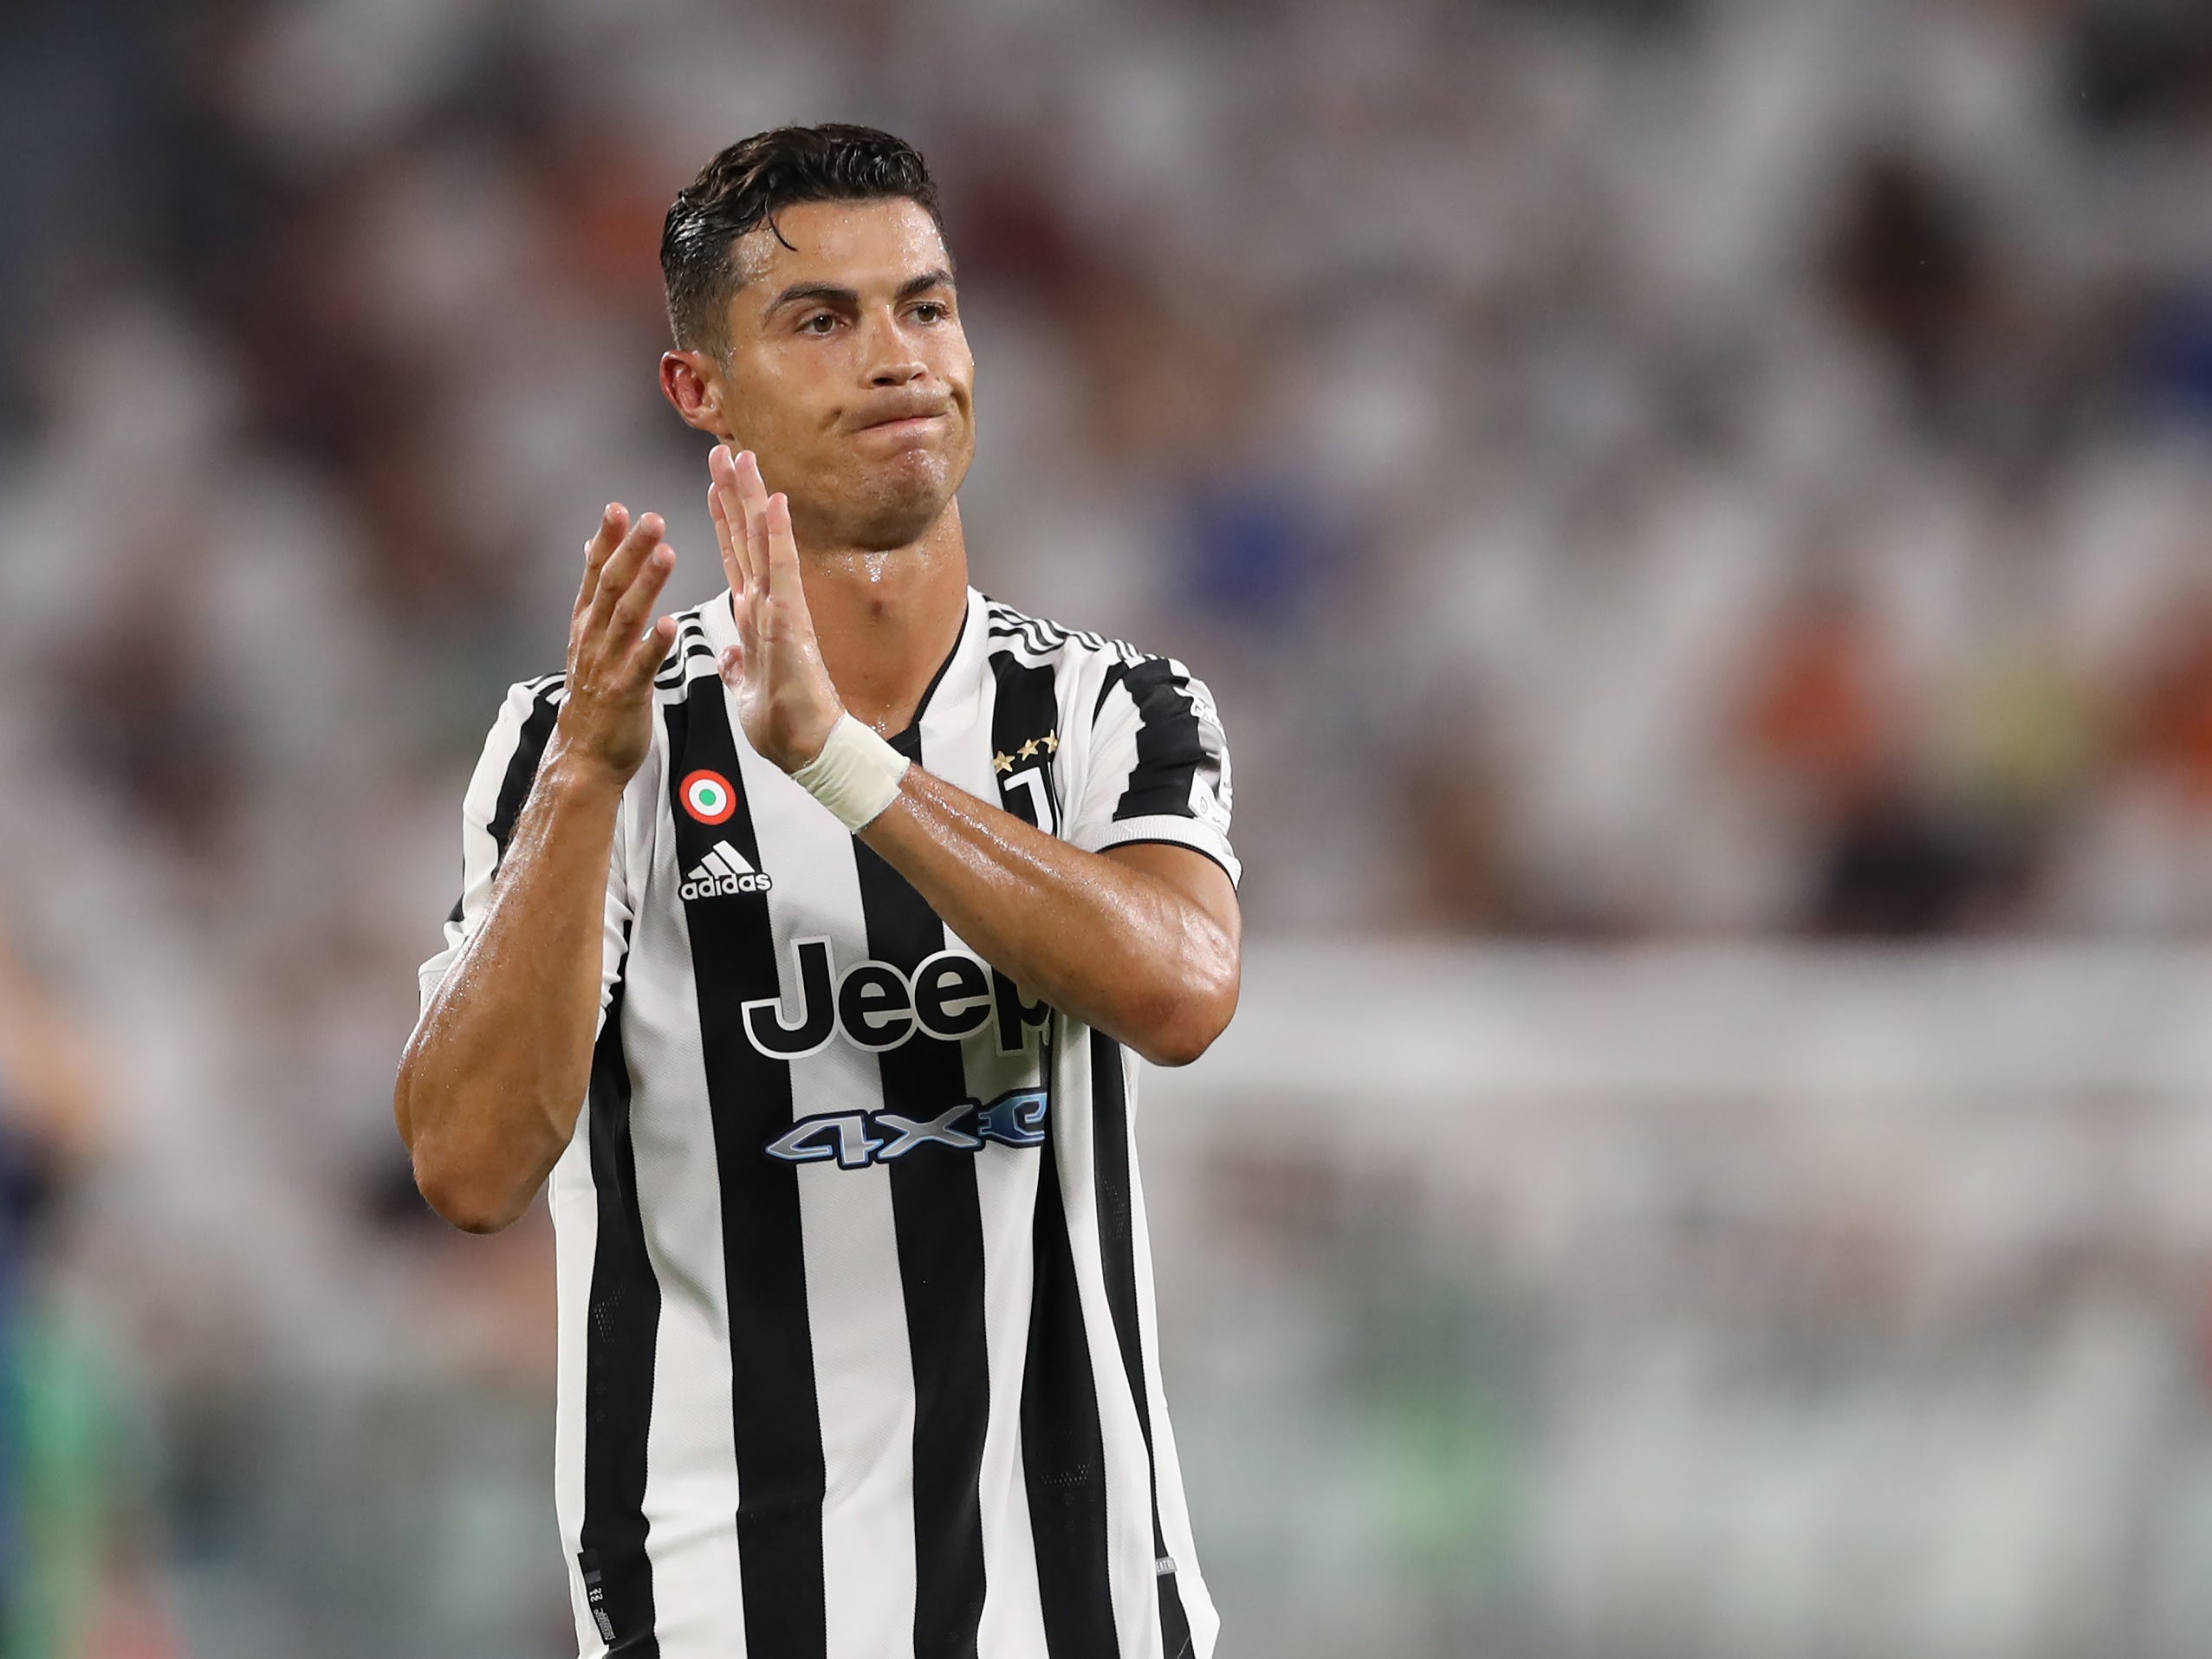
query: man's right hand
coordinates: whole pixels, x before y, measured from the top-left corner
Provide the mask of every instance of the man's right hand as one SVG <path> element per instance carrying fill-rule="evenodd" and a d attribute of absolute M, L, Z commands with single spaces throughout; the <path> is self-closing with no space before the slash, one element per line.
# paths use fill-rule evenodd
<path fill-rule="evenodd" d="M 574 611 L 567 663 L 567 700 L 558 718 L 555 741 L 564 755 L 605 771 L 617 785 L 627 783 L 650 750 L 652 679 L 677 634 L 675 619 L 665 615 L 646 628 L 645 622 L 674 563 L 674 551 L 664 542 L 665 524 L 658 514 L 645 513 L 632 526 L 622 504 L 610 503 L 586 550 L 586 569 Z"/>
<path fill-rule="evenodd" d="M 607 903 L 621 794 L 651 749 L 653 674 L 677 633 L 672 616 L 647 624 L 674 560 L 658 516 L 646 513 L 632 527 L 626 509 L 612 504 L 586 550 L 586 572 L 572 618 L 565 702 L 532 791 L 517 818 L 476 930 L 448 967 L 404 1053 L 394 1091 L 394 1116 L 424 1196 L 442 1216 L 470 1231 L 496 1231 L 522 1214 L 570 1142 L 587 1086 L 602 982 Z"/>

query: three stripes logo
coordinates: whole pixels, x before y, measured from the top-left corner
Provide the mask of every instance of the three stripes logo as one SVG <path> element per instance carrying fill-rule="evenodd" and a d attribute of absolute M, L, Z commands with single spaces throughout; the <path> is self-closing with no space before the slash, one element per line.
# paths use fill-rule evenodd
<path fill-rule="evenodd" d="M 699 864 L 686 874 L 679 888 L 680 898 L 690 900 L 769 892 L 774 885 L 769 874 L 755 870 L 749 861 L 725 839 L 717 842 Z"/>

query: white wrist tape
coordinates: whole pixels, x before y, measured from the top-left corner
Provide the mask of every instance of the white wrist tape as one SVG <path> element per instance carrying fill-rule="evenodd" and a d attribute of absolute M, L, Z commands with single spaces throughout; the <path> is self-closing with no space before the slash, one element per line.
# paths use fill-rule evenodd
<path fill-rule="evenodd" d="M 880 736 L 847 713 L 839 718 L 819 756 L 790 775 L 855 833 L 884 812 L 897 796 L 909 762 Z"/>

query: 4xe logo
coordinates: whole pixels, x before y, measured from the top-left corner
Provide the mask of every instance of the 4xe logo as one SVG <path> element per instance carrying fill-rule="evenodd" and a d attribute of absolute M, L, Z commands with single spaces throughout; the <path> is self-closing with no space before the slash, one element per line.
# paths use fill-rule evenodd
<path fill-rule="evenodd" d="M 986 1105 L 968 1098 L 931 1118 L 917 1118 L 887 1111 L 825 1114 L 801 1119 L 765 1149 L 769 1155 L 795 1163 L 834 1160 L 841 1170 L 857 1170 L 903 1157 L 918 1147 L 931 1144 L 971 1154 L 989 1141 L 1015 1148 L 1035 1147 L 1043 1142 L 1049 1098 L 1042 1088 L 1011 1091 Z"/>
<path fill-rule="evenodd" d="M 949 949 L 932 953 L 907 974 L 891 962 L 864 959 L 836 976 L 830 941 L 813 936 L 794 942 L 799 1003 L 788 1015 L 780 997 L 754 999 L 741 1005 L 743 1026 L 754 1048 L 773 1059 L 795 1060 L 820 1053 L 838 1035 L 860 1048 L 878 1052 L 896 1048 L 919 1033 L 929 1038 L 957 1043 L 996 1021 L 998 1053 L 1014 1055 L 1025 1050 L 1029 1029 L 1043 1027 L 1051 1011 L 1044 1002 L 1025 1003 L 1013 982 L 972 955 Z"/>

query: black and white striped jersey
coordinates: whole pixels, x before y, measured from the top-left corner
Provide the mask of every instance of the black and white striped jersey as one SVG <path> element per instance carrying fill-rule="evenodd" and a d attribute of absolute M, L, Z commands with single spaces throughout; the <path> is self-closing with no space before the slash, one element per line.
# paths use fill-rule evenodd
<path fill-rule="evenodd" d="M 744 741 L 715 664 L 735 632 L 727 594 L 686 615 L 658 680 L 653 749 L 621 800 L 606 907 L 603 1012 L 586 1111 L 548 1184 L 557 1241 L 559 1334 L 556 1498 L 581 1653 L 680 1659 L 1205 1659 L 1218 1623 L 1197 1565 L 1160 1378 L 1149 1248 L 1132 1142 L 1136 1064 L 1113 1040 L 1026 997 L 953 934 L 904 878 Z M 1192 847 L 1239 874 L 1229 841 L 1229 761 L 1211 697 L 1178 663 L 1026 616 L 971 591 L 962 634 L 896 748 L 935 774 L 1088 850 L 1153 840 Z M 464 893 L 421 978 L 425 1001 L 478 919 L 564 694 L 558 677 L 512 689 L 464 800 Z"/>

